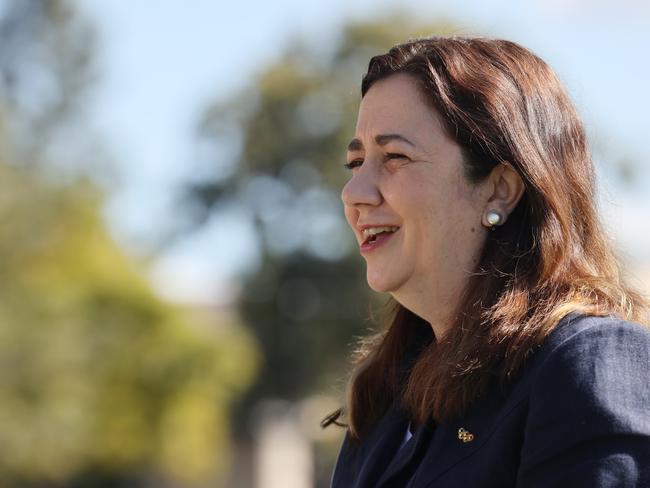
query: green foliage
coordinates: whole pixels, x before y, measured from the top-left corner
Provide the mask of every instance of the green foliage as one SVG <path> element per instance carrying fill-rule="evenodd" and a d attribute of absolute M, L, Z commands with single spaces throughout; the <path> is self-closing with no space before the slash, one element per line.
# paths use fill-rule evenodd
<path fill-rule="evenodd" d="M 211 178 L 195 182 L 189 191 L 199 223 L 211 213 L 236 206 L 245 210 L 255 222 L 262 257 L 262 266 L 246 277 L 240 306 L 241 314 L 256 336 L 263 349 L 264 359 L 262 374 L 238 411 L 245 417 L 256 402 L 265 397 L 299 398 L 324 388 L 331 389 L 335 378 L 342 378 L 354 336 L 366 335 L 369 297 L 363 275 L 363 267 L 352 235 L 344 221 L 339 194 L 347 175 L 343 167 L 346 146 L 354 131 L 361 79 L 371 56 L 385 51 L 395 43 L 408 37 L 451 32 L 445 23 L 427 26 L 415 23 L 404 15 L 395 14 L 389 18 L 348 25 L 336 44 L 309 48 L 299 41 L 288 50 L 277 63 L 262 71 L 250 87 L 226 100 L 217 102 L 207 110 L 199 128 L 199 138 L 207 154 L 201 174 L 212 174 Z"/>
<path fill-rule="evenodd" d="M 0 462 L 4 472 L 61 480 L 90 466 L 117 472 L 157 467 L 178 476 L 204 476 L 211 471 L 227 433 L 227 404 L 253 377 L 255 359 L 253 343 L 239 329 L 230 327 L 216 332 L 189 327 L 178 312 L 158 302 L 100 227 L 97 198 L 87 184 L 68 189 L 52 189 L 7 166 L 2 171 L 3 216 L 1 226 L 3 248 L 0 259 L 4 285 L 0 303 L 1 333 L 0 349 L 1 417 L 7 420 L 0 436 L 6 450 Z"/>
<path fill-rule="evenodd" d="M 227 461 L 229 404 L 254 378 L 257 360 L 255 343 L 238 324 L 217 324 L 211 327 L 193 325 L 186 315 L 156 299 L 137 272 L 104 231 L 99 214 L 100 194 L 88 183 L 57 187 L 39 178 L 32 170 L 0 165 L 0 270 L 3 286 L 0 295 L 0 441 L 0 474 L 8 484 L 67 486 L 85 472 L 89 487 L 95 482 L 92 473 L 99 471 L 113 480 L 113 487 L 132 473 L 158 473 L 160 477 L 185 483 L 211 480 Z"/>

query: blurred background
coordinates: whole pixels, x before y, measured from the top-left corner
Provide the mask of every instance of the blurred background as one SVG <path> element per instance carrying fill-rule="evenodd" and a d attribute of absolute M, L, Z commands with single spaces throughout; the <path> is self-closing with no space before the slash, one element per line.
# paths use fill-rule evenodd
<path fill-rule="evenodd" d="M 251 2 L 146 0 L 0 0 L 0 483 L 0 488 L 170 487 L 326 488 L 343 432 L 334 426 L 322 432 L 318 421 L 340 404 L 354 342 L 376 326 L 368 316 L 386 300 L 366 290 L 363 265 L 343 218 L 339 192 L 345 178 L 344 149 L 354 129 L 361 77 L 370 57 L 407 38 L 435 33 L 505 37 L 533 49 L 556 69 L 584 118 L 598 167 L 601 212 L 630 281 L 650 292 L 650 195 L 649 96 L 650 5 L 642 0 L 406 1 L 351 0 Z"/>

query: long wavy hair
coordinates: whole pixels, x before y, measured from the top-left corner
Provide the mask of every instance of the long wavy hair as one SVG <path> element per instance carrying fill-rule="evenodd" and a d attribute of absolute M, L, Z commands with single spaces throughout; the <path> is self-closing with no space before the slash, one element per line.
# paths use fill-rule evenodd
<path fill-rule="evenodd" d="M 592 315 L 610 315 L 647 324 L 647 305 L 643 297 L 623 283 L 618 265 L 595 209 L 595 172 L 581 120 L 553 71 L 543 60 L 514 42 L 481 38 L 434 37 L 409 41 L 371 59 L 360 89 L 363 97 L 376 81 L 404 72 L 416 79 L 425 98 L 441 116 L 447 132 L 463 149 L 465 177 L 471 182 L 483 181 L 497 164 L 508 161 L 525 182 L 525 193 L 503 226 L 489 233 L 479 262 L 460 301 L 451 330 L 437 341 L 425 321 L 394 301 L 384 331 L 362 342 L 349 384 L 345 406 L 323 419 L 323 426 L 334 424 L 348 426 L 351 437 L 358 441 L 394 401 L 399 401 L 415 424 L 448 422 L 459 416 L 493 384 L 506 384 L 515 377 L 531 352 L 542 343 L 561 318 L 572 311 Z"/>

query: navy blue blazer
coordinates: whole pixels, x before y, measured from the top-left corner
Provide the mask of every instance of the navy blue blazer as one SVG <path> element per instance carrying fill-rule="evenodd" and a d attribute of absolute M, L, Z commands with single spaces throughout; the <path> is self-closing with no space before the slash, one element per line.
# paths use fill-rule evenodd
<path fill-rule="evenodd" d="M 354 444 L 346 434 L 332 478 L 332 488 L 448 488 L 455 487 L 485 488 L 489 487 L 556 488 L 650 487 L 650 331 L 639 325 L 611 318 L 590 317 L 571 314 L 562 320 L 534 355 L 529 358 L 517 380 L 506 390 L 495 388 L 479 399 L 465 415 L 452 424 L 420 427 L 403 447 L 399 448 L 409 423 L 405 413 L 396 405 L 389 409 L 360 445 Z"/>

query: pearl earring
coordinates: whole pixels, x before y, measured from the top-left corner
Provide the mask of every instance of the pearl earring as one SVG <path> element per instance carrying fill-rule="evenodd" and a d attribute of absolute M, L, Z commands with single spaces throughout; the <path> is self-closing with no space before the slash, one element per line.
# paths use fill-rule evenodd
<path fill-rule="evenodd" d="M 502 222 L 502 218 L 501 214 L 495 211 L 489 211 L 487 214 L 486 219 L 489 225 L 489 227 L 493 229 L 496 226 L 500 225 Z"/>

